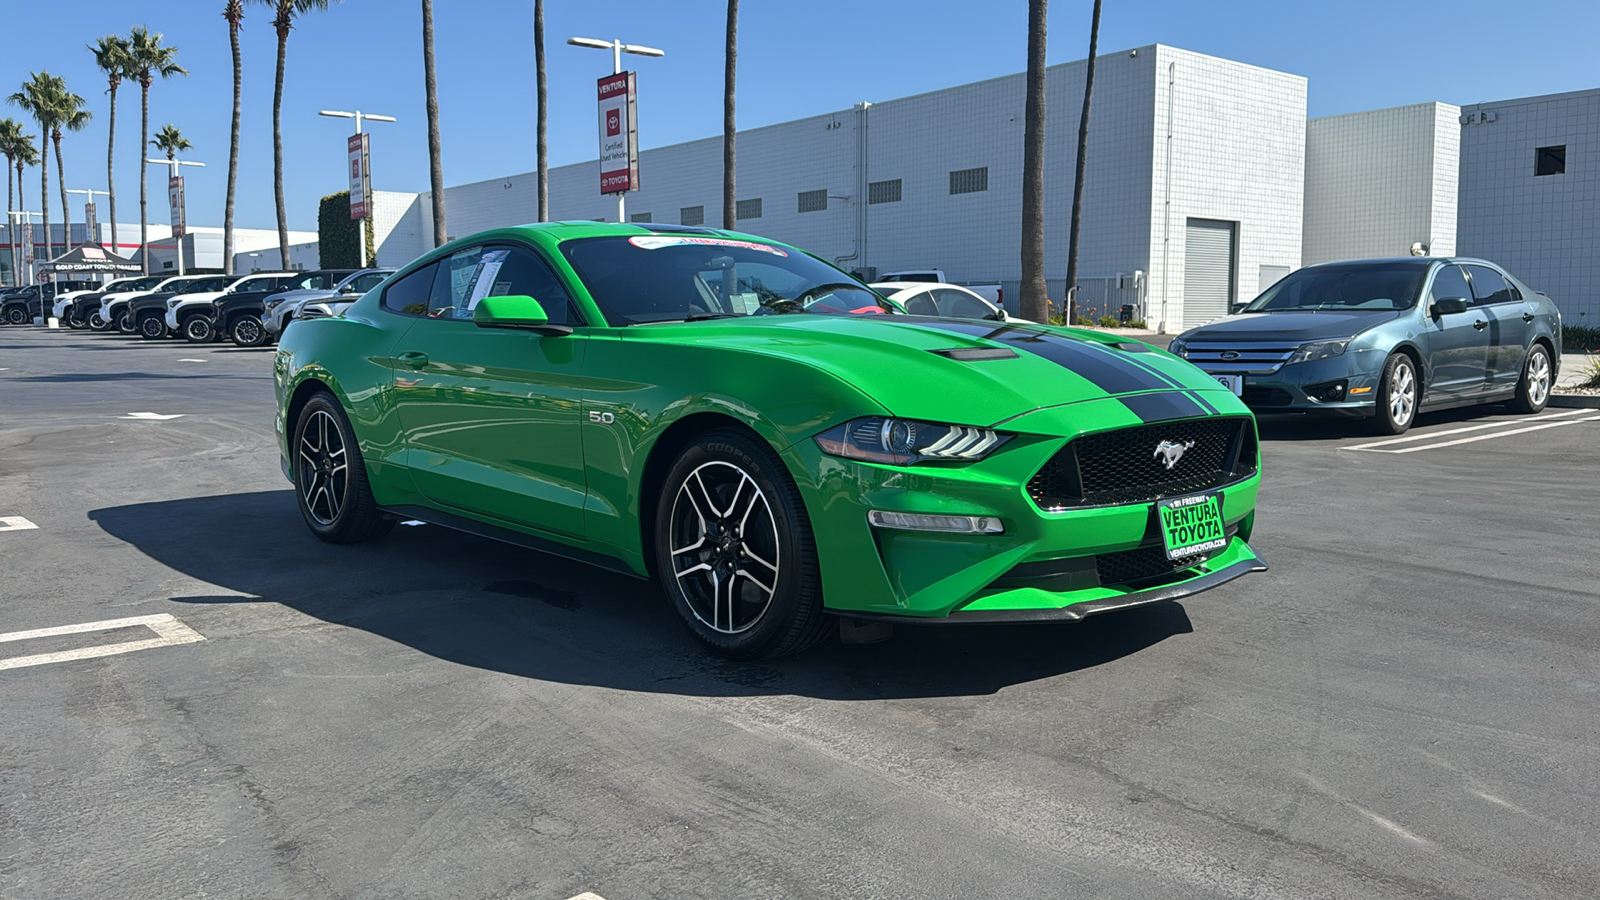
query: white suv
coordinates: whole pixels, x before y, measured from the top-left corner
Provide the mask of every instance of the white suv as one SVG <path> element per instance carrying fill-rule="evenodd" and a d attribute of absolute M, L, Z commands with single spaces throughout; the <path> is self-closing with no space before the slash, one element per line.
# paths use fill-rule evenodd
<path fill-rule="evenodd" d="M 283 276 L 295 274 L 291 272 L 259 272 L 236 278 L 223 290 L 180 294 L 169 299 L 164 317 L 166 327 L 172 332 L 178 334 L 195 343 L 205 343 L 212 339 L 211 313 L 213 301 L 229 293 L 248 291 L 271 290 Z"/>

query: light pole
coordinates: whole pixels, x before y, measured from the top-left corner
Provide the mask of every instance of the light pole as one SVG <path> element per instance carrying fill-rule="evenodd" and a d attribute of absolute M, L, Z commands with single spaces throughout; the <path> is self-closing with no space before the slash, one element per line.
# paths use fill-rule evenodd
<path fill-rule="evenodd" d="M 182 211 L 181 207 L 172 211 L 178 214 L 179 221 L 172 222 L 177 253 L 177 267 L 179 276 L 183 276 L 185 271 L 184 260 L 183 233 L 186 229 L 181 219 Z M 205 167 L 205 163 L 173 159 L 147 159 L 146 163 L 151 164 L 165 165 L 170 167 L 169 182 L 169 206 L 172 182 L 179 178 L 179 166 Z M 148 268 L 148 260 L 145 267 Z"/>
<path fill-rule="evenodd" d="M 355 135 L 362 135 L 362 122 L 366 120 L 393 123 L 397 121 L 395 117 L 365 113 L 359 110 L 351 111 L 323 110 L 318 112 L 320 116 L 353 119 L 355 124 Z M 358 229 L 360 248 L 359 268 L 366 268 L 368 259 L 368 250 L 366 241 L 365 214 L 358 222 Z M 362 165 L 361 181 L 363 185 L 370 183 L 370 172 L 366 171 L 366 163 L 364 159 Z M 363 196 L 361 199 L 364 203 L 367 198 Z M 366 214 L 370 215 L 369 209 Z"/>
<path fill-rule="evenodd" d="M 109 196 L 109 191 L 99 191 L 91 189 L 69 189 L 64 192 L 71 194 L 86 194 L 86 205 L 93 205 L 93 195 L 100 195 Z M 92 228 L 86 227 L 87 239 L 100 244 L 98 220 L 96 216 Z M 86 215 L 86 226 L 90 225 L 90 217 Z M 116 254 L 116 247 L 111 251 Z"/>
<path fill-rule="evenodd" d="M 625 44 L 618 40 L 607 41 L 581 37 L 572 37 L 567 40 L 567 44 L 586 48 L 611 50 L 613 57 L 613 75 L 622 74 L 621 55 L 625 53 L 642 56 L 659 58 L 664 56 L 664 51 L 646 46 Z M 618 206 L 617 219 L 619 223 L 625 222 L 625 191 L 616 193 Z M 633 146 L 632 152 L 638 154 L 638 148 Z"/>

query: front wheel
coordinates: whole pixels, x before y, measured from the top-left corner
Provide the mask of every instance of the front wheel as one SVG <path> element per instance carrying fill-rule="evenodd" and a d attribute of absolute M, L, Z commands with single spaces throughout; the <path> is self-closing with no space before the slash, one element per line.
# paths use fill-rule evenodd
<path fill-rule="evenodd" d="M 117 315 L 115 322 L 116 330 L 120 333 L 126 335 L 132 335 L 137 333 L 137 327 L 131 312 L 126 310 Z"/>
<path fill-rule="evenodd" d="M 1524 364 L 1514 399 L 1510 402 L 1512 407 L 1518 413 L 1533 414 L 1543 411 L 1550 398 L 1552 375 L 1552 370 L 1549 352 L 1541 345 L 1535 344 L 1530 351 Z"/>
<path fill-rule="evenodd" d="M 1410 357 L 1403 353 L 1395 353 L 1386 362 L 1377 392 L 1376 403 L 1377 407 L 1371 423 L 1374 431 L 1387 435 L 1398 435 L 1408 431 L 1414 420 L 1420 395 L 1420 385 L 1415 364 Z"/>
<path fill-rule="evenodd" d="M 344 411 L 330 393 L 318 393 L 307 402 L 298 416 L 290 445 L 298 505 L 308 527 L 321 540 L 331 543 L 353 543 L 376 539 L 392 529 L 396 521 L 380 511 L 371 492 L 357 442 Z"/>
<path fill-rule="evenodd" d="M 680 454 L 664 481 L 655 519 L 655 559 L 658 578 L 672 605 L 692 634 L 713 653 L 736 659 L 770 658 L 803 650 L 817 643 L 827 632 L 813 538 L 798 491 L 781 462 L 764 442 L 741 431 L 721 428 L 704 435 Z"/>
<path fill-rule="evenodd" d="M 66 307 L 64 321 L 68 328 L 72 330 L 81 330 L 85 328 L 87 324 L 85 320 L 81 309 L 75 305 Z"/>
<path fill-rule="evenodd" d="M 13 306 L 6 309 L 4 317 L 7 323 L 13 325 L 21 325 L 27 323 L 28 317 L 26 309 L 20 306 Z"/>
<path fill-rule="evenodd" d="M 108 330 L 110 325 L 97 309 L 89 315 L 87 322 L 88 329 L 94 332 L 104 332 Z"/>
<path fill-rule="evenodd" d="M 232 324 L 229 330 L 230 339 L 239 347 L 255 347 L 261 345 L 266 339 L 266 330 L 257 316 L 248 314 L 239 317 Z"/>
<path fill-rule="evenodd" d="M 182 332 L 184 337 L 188 342 L 197 344 L 210 343 L 214 337 L 214 330 L 211 320 L 203 315 L 197 315 L 189 318 L 183 324 Z"/>
<path fill-rule="evenodd" d="M 138 332 L 142 338 L 154 340 L 164 337 L 167 331 L 166 326 L 159 313 L 141 317 L 138 322 Z"/>

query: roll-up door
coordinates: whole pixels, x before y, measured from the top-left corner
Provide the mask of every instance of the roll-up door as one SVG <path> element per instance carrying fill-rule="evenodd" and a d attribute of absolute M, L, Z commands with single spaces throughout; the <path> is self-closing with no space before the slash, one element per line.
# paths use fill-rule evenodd
<path fill-rule="evenodd" d="M 1193 327 L 1228 314 L 1234 296 L 1235 274 L 1234 270 L 1236 222 L 1189 218 L 1186 224 L 1186 238 L 1183 313 L 1184 328 Z"/>

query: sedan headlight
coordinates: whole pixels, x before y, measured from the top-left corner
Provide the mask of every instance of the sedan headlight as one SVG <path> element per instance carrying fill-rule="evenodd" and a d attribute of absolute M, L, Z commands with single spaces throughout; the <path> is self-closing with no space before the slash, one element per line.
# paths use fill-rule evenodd
<path fill-rule="evenodd" d="M 1293 364 L 1335 357 L 1343 354 L 1350 339 L 1316 342 L 1303 344 L 1294 352 L 1285 364 Z"/>
<path fill-rule="evenodd" d="M 896 465 L 908 465 L 929 460 L 974 461 L 985 458 L 1013 437 L 983 428 L 882 417 L 867 417 L 853 420 L 816 436 L 815 441 L 825 453 L 843 458 Z"/>
<path fill-rule="evenodd" d="M 1169 352 L 1183 358 L 1187 358 L 1187 346 L 1186 342 L 1180 339 L 1173 339 L 1169 345 Z"/>

